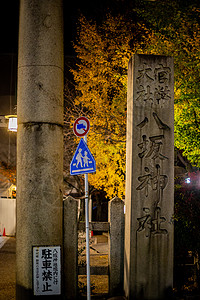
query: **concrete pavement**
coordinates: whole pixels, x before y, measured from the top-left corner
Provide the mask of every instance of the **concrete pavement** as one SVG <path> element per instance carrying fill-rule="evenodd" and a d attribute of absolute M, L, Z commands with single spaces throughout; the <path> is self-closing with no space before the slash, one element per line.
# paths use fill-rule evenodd
<path fill-rule="evenodd" d="M 15 300 L 16 298 L 15 288 L 16 284 L 16 239 L 13 237 L 0 237 L 0 300 Z M 108 243 L 92 243 L 91 256 L 95 261 L 98 255 L 98 253 L 101 258 L 108 253 Z M 93 296 L 90 298 L 97 300 L 125 300 L 125 297 L 114 297 L 109 299 L 105 296 L 99 297 L 101 296 Z M 184 299 L 191 300 L 191 299 L 195 300 L 200 299 L 200 297 L 188 297 L 184 298 Z M 183 300 L 181 297 L 179 300 Z M 82 298 L 85 299 L 87 298 Z"/>
<path fill-rule="evenodd" d="M 6 241 L 7 241 L 8 237 L 6 237 L 0 236 L 0 248 L 2 248 Z"/>
<path fill-rule="evenodd" d="M 0 236 L 0 300 L 15 300 L 16 298 L 16 293 L 15 289 L 16 283 L 16 239 L 13 237 L 4 237 Z M 106 243 L 92 243 L 91 256 L 94 256 L 94 260 L 96 256 L 97 255 L 104 255 L 108 253 L 108 244 Z M 98 296 L 94 297 L 90 297 L 93 299 L 107 299 L 107 296 L 106 298 Z M 112 298 L 112 300 L 118 300 L 125 299 L 122 297 L 115 297 L 117 298 Z"/>
<path fill-rule="evenodd" d="M 16 297 L 15 291 L 16 281 L 16 275 L 15 277 L 16 271 L 16 247 L 15 242 L 16 242 L 15 238 L 11 237 L 0 237 L 0 300 L 14 300 Z"/>

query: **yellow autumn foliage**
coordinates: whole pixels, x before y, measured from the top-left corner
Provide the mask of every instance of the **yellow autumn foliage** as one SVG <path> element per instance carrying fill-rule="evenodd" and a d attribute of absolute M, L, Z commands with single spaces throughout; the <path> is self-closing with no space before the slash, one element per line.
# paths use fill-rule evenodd
<path fill-rule="evenodd" d="M 96 174 L 91 174 L 89 177 L 90 184 L 97 188 L 104 188 L 110 198 L 116 195 L 123 198 L 125 187 L 125 162 L 126 140 L 126 103 L 127 81 L 127 68 L 128 62 L 131 56 L 136 50 L 142 51 L 142 42 L 131 47 L 133 24 L 124 20 L 122 16 L 115 17 L 108 15 L 106 21 L 99 27 L 93 22 L 89 22 L 83 16 L 79 21 L 79 37 L 77 42 L 74 47 L 80 60 L 77 69 L 73 71 L 75 81 L 77 85 L 77 96 L 74 103 L 86 111 L 91 124 L 91 128 L 88 137 L 88 144 L 90 149 L 96 160 L 97 170 Z M 137 31 L 146 36 L 147 32 L 144 26 L 137 24 Z"/>
<path fill-rule="evenodd" d="M 200 30 L 199 25 L 195 20 L 191 22 L 180 14 L 180 21 L 178 29 L 171 24 L 166 28 L 162 28 L 162 32 L 145 28 L 143 24 L 135 23 L 120 16 L 115 17 L 108 15 L 105 21 L 100 26 L 82 16 L 79 21 L 78 38 L 74 46 L 79 62 L 73 72 L 77 93 L 75 103 L 85 114 L 90 119 L 91 127 L 88 137 L 88 145 L 96 160 L 97 172 L 89 176 L 90 183 L 96 188 L 104 188 L 110 198 L 116 195 L 123 198 L 125 190 L 125 163 L 126 141 L 126 105 L 127 83 L 127 68 L 130 57 L 135 53 L 169 55 L 174 57 L 175 69 L 175 145 L 182 150 L 193 163 L 200 166 L 200 100 L 199 76 L 200 56 Z"/>

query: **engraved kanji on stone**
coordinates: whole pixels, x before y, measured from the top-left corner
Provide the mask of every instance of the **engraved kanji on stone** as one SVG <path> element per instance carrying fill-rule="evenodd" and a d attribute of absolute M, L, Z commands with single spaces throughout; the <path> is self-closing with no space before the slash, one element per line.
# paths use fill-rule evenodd
<path fill-rule="evenodd" d="M 141 190 L 145 189 L 145 194 L 146 198 L 148 195 L 148 191 L 150 184 L 151 186 L 151 182 L 152 176 L 150 172 L 149 174 L 149 169 L 150 168 L 146 167 L 144 169 L 147 174 L 145 175 L 139 176 L 138 179 L 141 183 L 142 184 L 138 184 L 140 185 L 136 187 L 136 190 Z"/>
<path fill-rule="evenodd" d="M 154 160 L 158 158 L 158 159 L 163 160 L 168 159 L 168 157 L 162 154 L 161 151 L 161 146 L 163 145 L 162 140 L 163 138 L 164 140 L 164 135 L 158 135 L 149 137 L 149 140 L 148 140 L 146 135 L 142 135 L 142 142 L 138 144 L 138 146 L 142 151 L 137 155 L 141 158 L 145 157 L 146 158 L 150 158 Z"/>
<path fill-rule="evenodd" d="M 167 185 L 168 179 L 167 175 L 162 174 L 161 176 L 160 171 L 160 165 L 158 164 L 156 164 L 156 175 L 154 176 L 152 176 L 151 185 L 152 189 L 155 190 L 159 191 L 165 189 L 166 185 Z M 160 200 L 159 198 L 158 200 Z"/>
<path fill-rule="evenodd" d="M 157 114 L 158 113 L 153 112 L 153 117 L 156 122 L 157 125 L 159 129 L 166 130 L 170 130 L 170 127 L 166 124 L 162 122 L 162 121 Z"/>
<path fill-rule="evenodd" d="M 136 190 L 145 190 L 145 196 L 148 197 L 149 186 L 152 190 L 157 191 L 163 190 L 166 186 L 168 181 L 168 179 L 167 175 L 161 174 L 160 173 L 160 166 L 158 163 L 156 166 L 156 174 L 152 174 L 147 166 L 144 169 L 147 174 L 146 175 L 142 175 L 138 177 L 138 181 L 142 182 L 136 187 Z M 158 202 L 160 201 L 160 194 L 158 194 L 158 199 L 155 200 Z"/>
<path fill-rule="evenodd" d="M 138 156 L 141 158 L 143 158 L 148 150 L 148 145 L 149 141 L 147 139 L 146 135 L 143 135 L 142 138 L 143 141 L 142 142 L 138 144 L 138 147 L 143 151 L 139 153 Z"/>
<path fill-rule="evenodd" d="M 151 104 L 153 104 L 153 93 L 151 91 L 151 87 L 149 85 L 145 87 L 143 85 L 139 85 L 141 86 L 138 88 L 141 88 L 137 91 L 138 97 L 136 98 L 136 102 L 137 101 L 143 104 L 143 102 L 147 102 Z"/>
<path fill-rule="evenodd" d="M 163 105 L 161 104 L 165 104 L 165 102 L 170 100 L 171 98 L 170 93 L 170 89 L 169 91 L 168 86 L 159 86 L 155 88 L 155 92 L 154 95 L 157 102 L 157 103 Z"/>
<path fill-rule="evenodd" d="M 144 231 L 146 237 L 150 237 L 151 235 L 166 234 L 169 232 L 165 229 L 161 228 L 161 224 L 165 222 L 166 222 L 166 218 L 162 216 L 161 215 L 161 209 L 160 207 L 156 207 L 154 213 L 154 218 L 150 213 L 150 209 L 148 208 L 143 208 L 144 215 L 141 217 L 137 218 L 137 219 L 139 223 L 137 230 L 137 232 L 139 232 Z"/>
<path fill-rule="evenodd" d="M 159 66 L 155 68 L 155 78 L 157 82 L 158 80 L 158 83 L 163 84 L 168 84 L 170 76 L 171 70 L 169 67 L 164 67 L 163 64 L 159 64 Z"/>
<path fill-rule="evenodd" d="M 149 212 L 150 212 L 149 208 L 143 208 L 143 213 L 144 211 L 145 215 L 139 218 L 137 218 L 138 222 L 139 222 L 139 226 L 138 227 L 137 232 L 143 231 L 144 229 L 145 233 L 145 236 L 148 237 L 150 236 L 151 228 L 152 224 L 151 223 L 151 216 Z"/>
<path fill-rule="evenodd" d="M 152 219 L 152 229 L 151 233 L 154 235 L 161 234 L 166 234 L 169 232 L 165 229 L 162 229 L 161 226 L 162 223 L 166 222 L 166 218 L 162 216 L 161 218 L 161 209 L 160 207 L 156 207 L 155 212 L 155 217 L 156 218 Z"/>
<path fill-rule="evenodd" d="M 164 137 L 164 135 L 157 135 L 159 136 L 155 136 L 149 137 L 149 138 L 151 142 L 150 148 L 148 152 L 145 157 L 147 158 L 149 157 L 153 159 L 154 161 L 157 158 L 161 159 L 159 160 L 164 160 L 169 158 L 165 156 L 161 153 L 161 146 L 163 145 L 162 140 Z"/>
<path fill-rule="evenodd" d="M 137 125 L 138 128 L 143 128 L 148 122 L 149 121 L 147 117 L 145 117 L 143 121 L 138 124 Z"/>
<path fill-rule="evenodd" d="M 139 76 L 138 74 L 137 79 L 137 81 L 140 82 L 144 80 L 145 79 L 146 79 L 151 82 L 151 81 L 155 81 L 154 80 L 152 72 L 152 68 L 150 67 L 145 63 L 144 63 L 142 67 L 143 68 L 138 69 Z"/>

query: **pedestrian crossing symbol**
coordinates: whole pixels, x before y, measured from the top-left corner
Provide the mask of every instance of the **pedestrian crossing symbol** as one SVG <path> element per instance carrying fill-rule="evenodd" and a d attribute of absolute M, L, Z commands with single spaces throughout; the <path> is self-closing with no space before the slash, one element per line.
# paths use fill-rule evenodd
<path fill-rule="evenodd" d="M 83 138 L 82 138 L 79 143 L 77 148 L 70 165 L 70 174 L 73 175 L 77 175 L 81 174 L 92 173 L 96 171 L 96 164 L 94 159 L 88 147 Z"/>

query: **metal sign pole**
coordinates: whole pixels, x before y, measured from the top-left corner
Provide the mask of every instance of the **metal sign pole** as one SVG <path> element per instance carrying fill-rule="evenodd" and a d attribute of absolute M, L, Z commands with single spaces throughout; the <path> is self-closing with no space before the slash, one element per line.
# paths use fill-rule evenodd
<path fill-rule="evenodd" d="M 90 256 L 89 239 L 89 208 L 88 201 L 89 197 L 88 186 L 88 174 L 85 174 L 85 214 L 86 238 L 86 258 L 87 276 L 87 300 L 89 300 L 91 299 L 90 284 Z M 85 135 L 84 138 L 86 145 L 87 143 L 87 135 Z"/>
<path fill-rule="evenodd" d="M 89 203 L 88 180 L 88 173 L 92 173 L 96 172 L 96 164 L 94 159 L 90 151 L 87 146 L 87 134 L 90 128 L 90 121 L 85 117 L 83 116 L 76 119 L 73 126 L 73 130 L 75 135 L 81 138 L 81 139 L 72 160 L 70 166 L 70 175 L 76 175 L 85 174 L 85 210 L 86 244 L 86 263 L 87 269 L 86 267 L 87 275 L 87 300 L 91 300 L 91 296 L 90 273 L 90 258 L 89 235 L 89 208 L 88 201 Z M 84 140 L 82 137 L 84 136 Z"/>

